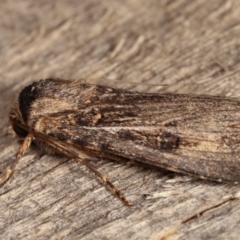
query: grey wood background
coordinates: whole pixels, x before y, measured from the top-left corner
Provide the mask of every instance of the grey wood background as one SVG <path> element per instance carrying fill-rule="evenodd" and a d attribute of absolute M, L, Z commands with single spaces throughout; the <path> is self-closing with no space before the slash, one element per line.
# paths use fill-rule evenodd
<path fill-rule="evenodd" d="M 0 3 L 0 115 L 0 169 L 1 173 L 14 159 L 20 144 L 8 132 L 8 114 L 12 103 L 17 97 L 20 90 L 34 79 L 53 77 L 84 79 L 105 79 L 136 83 L 147 91 L 150 84 L 162 86 L 161 92 L 215 94 L 236 97 L 240 96 L 240 16 L 240 0 L 193 0 L 158 0 L 120 0 L 116 1 L 106 0 L 65 0 L 55 1 L 41 0 L 1 1 Z M 131 207 L 125 207 L 90 174 L 80 164 L 66 158 L 41 154 L 36 147 L 31 147 L 21 160 L 14 175 L 8 183 L 0 188 L 0 239 L 7 239 L 219 239 L 240 239 L 240 187 L 203 181 L 186 176 L 133 166 L 127 166 L 103 160 L 94 163 L 99 170 L 110 178 L 126 197 L 135 204 Z"/>

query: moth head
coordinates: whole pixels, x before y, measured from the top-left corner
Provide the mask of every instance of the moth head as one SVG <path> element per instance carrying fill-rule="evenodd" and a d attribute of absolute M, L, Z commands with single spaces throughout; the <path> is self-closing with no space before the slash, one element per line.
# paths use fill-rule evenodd
<path fill-rule="evenodd" d="M 19 107 L 18 102 L 16 102 L 13 104 L 13 108 L 12 106 L 9 117 L 10 123 L 10 132 L 11 132 L 21 138 L 25 138 L 28 134 L 28 131 L 25 129 L 27 129 L 26 124 L 23 119 Z"/>
<path fill-rule="evenodd" d="M 33 82 L 32 84 L 24 88 L 19 95 L 18 101 L 14 103 L 12 108 L 11 109 L 9 118 L 10 120 L 10 127 L 19 137 L 24 138 L 27 136 L 28 132 L 28 124 L 27 124 L 32 102 L 37 98 L 38 92 L 37 88 L 36 87 L 37 82 Z"/>

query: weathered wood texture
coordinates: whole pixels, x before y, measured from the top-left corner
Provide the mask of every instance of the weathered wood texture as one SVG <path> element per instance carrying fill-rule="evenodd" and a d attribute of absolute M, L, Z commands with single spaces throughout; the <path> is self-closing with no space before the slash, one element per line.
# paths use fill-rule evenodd
<path fill-rule="evenodd" d="M 1 54 L 0 63 L 0 112 L 1 116 L 0 129 L 0 170 L 2 171 L 13 161 L 19 145 L 8 132 L 8 113 L 12 102 L 17 98 L 19 91 L 33 80 L 53 76 L 65 78 L 106 78 L 110 80 L 123 80 L 127 82 L 149 83 L 163 86 L 162 91 L 166 92 L 217 94 L 228 96 L 240 96 L 240 17 L 240 1 L 178 0 L 174 1 L 166 0 L 131 0 L 105 1 L 91 0 L 79 1 L 75 0 L 57 1 L 40 0 L 36 1 L 27 0 L 17 1 L 0 1 L 0 50 Z M 22 159 L 12 179 L 0 189 L 0 239 L 9 239 L 239 239 L 240 233 L 240 187 L 206 182 L 185 176 L 132 166 L 126 166 L 102 160 L 95 163 L 100 171 L 109 177 L 128 199 L 134 203 L 134 207 L 126 207 L 109 192 L 81 165 L 65 158 L 40 154 L 36 147 L 32 147 Z"/>

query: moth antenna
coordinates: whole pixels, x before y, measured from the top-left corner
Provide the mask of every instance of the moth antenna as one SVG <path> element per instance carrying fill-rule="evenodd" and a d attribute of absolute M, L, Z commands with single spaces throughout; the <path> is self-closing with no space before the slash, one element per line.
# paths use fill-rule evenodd
<path fill-rule="evenodd" d="M 1 176 L 0 179 L 0 185 L 2 185 L 6 183 L 10 178 L 12 176 L 17 165 L 22 156 L 29 147 L 31 143 L 33 138 L 32 134 L 28 134 L 26 138 L 24 139 L 23 143 L 20 148 L 16 156 L 16 158 L 12 164 L 7 168 Z"/>

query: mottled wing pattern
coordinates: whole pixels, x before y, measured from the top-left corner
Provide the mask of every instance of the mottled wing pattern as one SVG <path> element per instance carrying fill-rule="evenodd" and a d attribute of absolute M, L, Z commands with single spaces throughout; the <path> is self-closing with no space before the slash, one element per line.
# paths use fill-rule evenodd
<path fill-rule="evenodd" d="M 157 167 L 219 181 L 223 180 L 236 182 L 240 180 L 240 137 L 239 132 L 240 128 L 240 102 L 234 99 L 208 96 L 139 93 L 93 85 L 79 83 L 74 81 L 70 83 L 63 82 L 50 85 L 55 94 L 51 95 L 45 90 L 39 91 L 39 97 L 31 103 L 31 108 L 36 110 L 28 120 L 29 124 L 34 124 L 34 131 L 59 142 L 67 148 L 74 148 L 76 152 L 84 152 L 88 154 L 126 162 L 129 161 Z"/>

